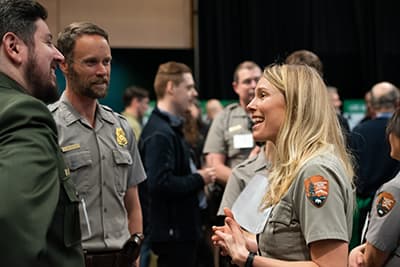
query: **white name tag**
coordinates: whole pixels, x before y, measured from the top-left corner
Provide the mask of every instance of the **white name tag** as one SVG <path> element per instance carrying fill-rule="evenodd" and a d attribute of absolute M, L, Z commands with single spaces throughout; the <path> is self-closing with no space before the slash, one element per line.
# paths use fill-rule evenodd
<path fill-rule="evenodd" d="M 247 134 L 238 134 L 233 136 L 233 147 L 236 149 L 246 148 L 250 148 L 254 147 L 254 142 L 253 137 L 251 133 Z"/>

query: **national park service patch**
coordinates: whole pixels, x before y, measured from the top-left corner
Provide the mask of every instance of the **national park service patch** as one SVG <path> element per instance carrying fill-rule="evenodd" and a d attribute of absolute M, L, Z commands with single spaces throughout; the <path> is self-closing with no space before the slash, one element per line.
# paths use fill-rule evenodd
<path fill-rule="evenodd" d="M 322 176 L 318 175 L 307 178 L 304 182 L 306 195 L 308 199 L 315 207 L 319 208 L 323 206 L 327 199 L 329 194 L 329 181 Z"/>
<path fill-rule="evenodd" d="M 396 201 L 393 196 L 393 195 L 388 192 L 382 191 L 384 192 L 379 193 L 379 194 L 376 201 L 376 208 L 378 216 L 381 217 L 385 216 L 386 214 L 390 212 L 396 203 Z"/>

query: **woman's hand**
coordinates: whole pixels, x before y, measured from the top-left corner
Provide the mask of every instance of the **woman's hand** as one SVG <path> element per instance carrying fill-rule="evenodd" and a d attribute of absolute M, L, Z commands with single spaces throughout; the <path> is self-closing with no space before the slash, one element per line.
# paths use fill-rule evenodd
<path fill-rule="evenodd" d="M 247 239 L 243 231 L 238 223 L 233 219 L 233 215 L 230 209 L 225 208 L 224 211 L 226 216 L 225 221 L 225 225 L 220 227 L 213 227 L 214 234 L 212 237 L 213 244 L 221 248 L 221 255 L 228 255 L 232 258 L 232 262 L 239 266 L 243 266 L 247 258 L 249 252 L 246 243 Z"/>

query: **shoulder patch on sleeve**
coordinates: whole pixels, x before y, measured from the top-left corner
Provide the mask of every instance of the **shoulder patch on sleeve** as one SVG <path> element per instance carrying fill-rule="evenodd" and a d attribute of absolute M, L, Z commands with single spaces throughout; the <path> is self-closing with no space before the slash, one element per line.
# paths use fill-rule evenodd
<path fill-rule="evenodd" d="M 377 215 L 380 217 L 382 217 L 389 213 L 395 205 L 396 203 L 396 201 L 391 193 L 384 191 L 380 193 L 379 193 L 377 197 L 376 203 L 376 207 Z"/>
<path fill-rule="evenodd" d="M 329 181 L 322 176 L 318 175 L 317 175 L 307 178 L 304 182 L 306 195 L 308 199 L 315 207 L 319 208 L 323 206 L 327 199 L 329 194 Z"/>

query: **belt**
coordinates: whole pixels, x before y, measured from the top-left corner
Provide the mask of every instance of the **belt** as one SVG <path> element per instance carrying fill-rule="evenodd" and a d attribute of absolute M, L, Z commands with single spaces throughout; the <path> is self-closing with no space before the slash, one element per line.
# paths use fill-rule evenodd
<path fill-rule="evenodd" d="M 94 253 L 86 252 L 84 253 L 85 257 L 85 263 L 86 267 L 134 267 L 135 265 L 127 261 L 125 256 L 120 253 L 120 251 L 112 251 L 108 252 L 104 252 Z"/>

